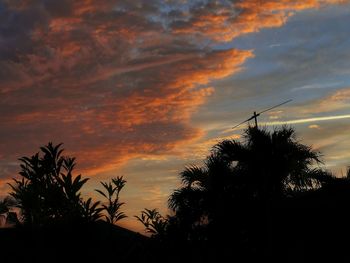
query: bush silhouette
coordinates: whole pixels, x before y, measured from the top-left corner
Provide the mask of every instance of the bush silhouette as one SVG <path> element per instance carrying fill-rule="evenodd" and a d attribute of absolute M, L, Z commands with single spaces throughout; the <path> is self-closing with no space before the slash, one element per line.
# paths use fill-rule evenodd
<path fill-rule="evenodd" d="M 168 220 L 161 215 L 157 209 L 153 209 L 151 210 L 146 208 L 142 211 L 140 216 L 135 216 L 135 217 L 138 221 L 142 223 L 145 228 L 145 231 L 155 237 L 160 238 L 166 234 L 166 228 L 168 224 Z"/>
<path fill-rule="evenodd" d="M 112 224 L 113 224 L 122 219 L 128 217 L 121 210 L 120 208 L 124 205 L 124 203 L 119 201 L 119 195 L 121 191 L 125 185 L 126 182 L 121 175 L 117 177 L 111 179 L 111 182 L 101 182 L 101 184 L 106 192 L 106 193 L 98 189 L 94 190 L 96 191 L 101 195 L 106 198 L 108 202 L 107 205 L 103 204 L 102 207 L 103 210 L 106 211 L 107 215 L 105 215 L 106 221 Z"/>
<path fill-rule="evenodd" d="M 62 144 L 56 145 L 50 143 L 40 148 L 40 151 L 32 156 L 20 158 L 20 177 L 15 179 L 10 185 L 11 189 L 10 196 L 0 201 L 0 216 L 7 219 L 7 223 L 16 223 L 16 228 L 0 228 L 0 245 L 6 252 L 6 257 L 1 259 L 1 262 L 63 262 L 67 261 L 78 262 L 111 262 L 116 259 L 120 262 L 128 262 L 143 257 L 147 258 L 147 255 L 143 255 L 143 246 L 147 245 L 147 238 L 136 233 L 113 224 L 126 216 L 120 208 L 124 203 L 119 202 L 119 195 L 126 182 L 122 177 L 113 178 L 110 182 L 101 183 L 105 188 L 106 194 L 100 190 L 96 190 L 108 199 L 108 205 L 99 201 L 95 202 L 91 198 L 83 199 L 81 192 L 88 179 L 74 173 L 76 163 L 74 158 L 63 155 Z M 15 211 L 20 215 L 18 222 Z M 104 215 L 107 222 L 101 220 Z M 104 249 L 108 253 L 101 253 Z"/>
<path fill-rule="evenodd" d="M 16 202 L 11 197 L 7 196 L 2 200 L 0 200 L 0 220 L 1 218 L 0 224 L 0 228 L 1 226 L 10 225 L 17 225 L 19 222 L 17 216 L 17 215 L 15 212 L 11 211 L 11 208 L 16 205 Z"/>
<path fill-rule="evenodd" d="M 21 163 L 20 165 L 21 169 L 20 173 L 21 179 L 13 179 L 14 183 L 10 184 L 12 191 L 10 194 L 16 202 L 16 206 L 20 209 L 23 223 L 27 225 L 42 226 L 57 223 L 71 223 L 79 221 L 97 221 L 101 216 L 101 209 L 97 208 L 99 203 L 92 204 L 90 199 L 84 203 L 80 191 L 88 179 L 82 179 L 81 174 L 73 178 L 73 171 L 76 164 L 74 158 L 63 156 L 62 144 L 54 145 L 50 143 L 40 148 L 41 152 L 29 157 L 23 157 L 19 159 Z"/>

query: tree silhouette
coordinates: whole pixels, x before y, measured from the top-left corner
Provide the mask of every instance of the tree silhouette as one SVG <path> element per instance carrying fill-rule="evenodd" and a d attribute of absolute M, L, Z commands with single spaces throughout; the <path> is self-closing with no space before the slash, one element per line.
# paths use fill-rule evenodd
<path fill-rule="evenodd" d="M 216 199 L 240 197 L 259 199 L 267 199 L 276 198 L 314 189 L 320 186 L 323 180 L 330 175 L 318 168 L 314 168 L 312 165 L 320 163 L 319 154 L 308 146 L 301 144 L 296 140 L 294 129 L 285 127 L 272 132 L 251 127 L 246 130 L 243 143 L 235 140 L 226 140 L 215 145 L 210 156 L 206 159 L 204 167 L 194 166 L 187 167 L 180 175 L 183 187 L 174 191 L 169 200 L 170 207 L 177 211 L 190 209 L 192 215 L 198 219 L 202 215 L 202 211 L 207 211 L 214 198 Z M 216 200 L 221 204 L 223 200 Z"/>
<path fill-rule="evenodd" d="M 233 140 L 226 140 L 215 146 L 215 150 L 216 154 L 229 163 L 236 163 L 233 172 L 243 174 L 250 181 L 250 185 L 254 184 L 260 189 L 255 189 L 259 197 L 268 198 L 279 197 L 292 191 L 297 192 L 310 190 L 318 186 L 319 180 L 325 175 L 324 171 L 311 165 L 321 163 L 319 153 L 311 149 L 311 147 L 302 144 L 297 141 L 294 129 L 285 126 L 272 132 L 263 129 L 259 129 L 251 127 L 247 129 L 244 138 L 246 142 L 243 144 Z"/>
<path fill-rule="evenodd" d="M 92 202 L 92 198 L 88 198 L 88 200 L 82 202 L 82 217 L 88 222 L 95 222 L 99 220 L 102 216 L 101 212 L 103 211 L 103 208 L 99 207 L 100 203 L 99 201 L 95 202 Z"/>
<path fill-rule="evenodd" d="M 9 197 L 8 197 L 4 198 L 4 199 L 0 201 L 0 215 L 2 215 L 7 216 L 5 215 L 9 212 L 10 208 L 10 201 Z"/>
<path fill-rule="evenodd" d="M 75 166 L 75 158 L 66 157 L 62 155 L 63 151 L 61 143 L 55 146 L 51 143 L 39 149 L 42 151 L 30 157 L 23 157 L 18 160 L 22 161 L 20 165 L 21 169 L 20 174 L 22 179 L 13 179 L 15 184 L 10 184 L 12 191 L 10 194 L 16 201 L 16 205 L 21 211 L 23 224 L 41 226 L 59 222 L 64 223 L 71 223 L 76 221 L 87 220 L 87 221 L 96 220 L 100 217 L 99 211 L 97 208 L 98 203 L 91 204 L 91 200 L 84 203 L 81 197 L 81 189 L 88 179 L 82 179 L 80 175 L 73 177 L 73 170 Z"/>
<path fill-rule="evenodd" d="M 125 185 L 126 181 L 124 180 L 122 176 L 119 176 L 115 178 L 112 178 L 111 182 L 101 182 L 101 184 L 106 192 L 106 193 L 100 190 L 96 189 L 95 191 L 96 191 L 108 200 L 108 201 L 107 205 L 103 204 L 102 206 L 104 211 L 108 214 L 104 216 L 109 223 L 113 224 L 122 219 L 128 217 L 120 210 L 123 204 L 125 203 L 119 201 L 119 195 L 121 191 Z"/>
<path fill-rule="evenodd" d="M 144 225 L 146 232 L 150 234 L 159 238 L 160 237 L 164 236 L 166 232 L 166 228 L 168 224 L 168 220 L 161 215 L 157 209 L 148 209 L 146 208 L 142 211 L 140 216 L 135 216 L 136 219 Z"/>
<path fill-rule="evenodd" d="M 238 251 L 255 251 L 260 247 L 269 246 L 273 215 L 285 200 L 320 188 L 324 184 L 331 180 L 332 176 L 316 166 L 321 163 L 320 154 L 309 147 L 297 141 L 294 130 L 288 127 L 283 127 L 270 132 L 265 129 L 258 129 L 254 127 L 248 127 L 241 141 L 233 140 L 225 140 L 214 146 L 210 154 L 206 159 L 203 166 L 192 165 L 187 167 L 180 174 L 182 186 L 174 191 L 169 198 L 169 206 L 175 214 L 172 221 L 177 233 L 183 233 L 184 240 L 190 241 L 211 240 L 212 244 L 220 247 L 220 253 L 230 253 L 228 244 L 223 243 L 223 236 L 229 238 L 237 247 Z"/>
<path fill-rule="evenodd" d="M 350 201 L 350 166 L 344 178 L 338 178 L 320 168 L 320 154 L 298 141 L 292 128 L 284 127 L 271 131 L 249 127 L 245 132 L 241 140 L 226 140 L 215 145 L 203 165 L 189 165 L 180 174 L 182 185 L 171 194 L 168 201 L 171 215 L 162 216 L 157 209 L 144 209 L 136 219 L 143 224 L 147 233 L 151 235 L 151 243 L 143 236 L 146 251 L 155 256 L 157 263 L 173 252 L 171 262 L 177 262 L 184 258 L 197 262 L 220 262 L 228 259 L 239 262 L 251 262 L 266 259 L 270 262 L 278 262 L 292 251 L 308 260 L 300 262 L 311 262 L 315 256 L 320 259 L 327 254 L 331 260 L 340 248 L 346 252 L 346 244 L 336 240 L 350 235 L 350 228 L 345 224 L 340 224 L 340 219 L 348 222 L 347 208 Z M 127 237 L 123 242 L 132 242 L 138 238 L 134 235 L 128 240 L 129 234 L 114 224 L 127 216 L 121 210 L 120 193 L 126 182 L 121 175 L 108 182 L 101 182 L 102 190 L 95 190 L 106 199 L 105 203 L 93 202 L 91 197 L 84 201 L 81 195 L 81 190 L 88 180 L 79 175 L 74 177 L 75 158 L 64 156 L 62 146 L 50 144 L 40 148 L 40 152 L 30 157 L 21 157 L 20 176 L 10 185 L 12 190 L 10 197 L 0 200 L 0 215 L 8 223 L 20 224 L 12 209 L 17 206 L 21 212 L 20 221 L 33 228 L 19 227 L 11 229 L 13 237 L 25 240 L 22 245 L 30 253 L 45 254 L 45 261 L 61 243 L 65 243 L 64 254 L 57 262 L 61 262 L 67 255 L 75 254 L 78 262 L 83 254 L 85 261 L 90 259 L 90 253 L 80 253 L 92 250 L 103 240 L 102 249 L 108 244 L 108 252 L 123 244 L 117 240 L 118 235 Z M 103 215 L 108 222 L 91 223 L 99 220 Z M 112 254 L 107 252 L 103 257 L 110 261 Z M 99 260 L 101 255 L 96 253 L 94 259 Z M 307 250 L 301 247 L 305 244 L 309 244 Z M 94 237 L 94 243 L 90 243 L 90 237 Z M 132 254 L 128 249 L 126 257 Z"/>
<path fill-rule="evenodd" d="M 11 211 L 11 208 L 16 205 L 16 202 L 11 197 L 7 196 L 2 200 L 0 200 L 0 217 L 4 223 L 5 224 L 17 224 L 18 222 L 17 214 L 15 212 Z M 0 225 L 1 227 L 1 222 Z"/>

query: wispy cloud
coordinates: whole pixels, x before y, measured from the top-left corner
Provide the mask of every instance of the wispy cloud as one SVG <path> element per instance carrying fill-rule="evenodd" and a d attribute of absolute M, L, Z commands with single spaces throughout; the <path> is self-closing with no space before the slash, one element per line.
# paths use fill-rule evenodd
<path fill-rule="evenodd" d="M 275 43 L 277 44 L 272 44 L 268 46 L 271 48 L 279 47 L 282 45 L 279 43 Z"/>
<path fill-rule="evenodd" d="M 309 90 L 317 89 L 321 89 L 336 88 L 343 84 L 345 82 L 333 82 L 329 83 L 318 83 L 305 85 L 300 87 L 292 88 L 291 91 Z"/>
<path fill-rule="evenodd" d="M 346 115 L 341 115 L 329 116 L 319 117 L 307 118 L 291 120 L 282 121 L 266 122 L 261 122 L 258 124 L 262 125 L 271 126 L 277 125 L 292 124 L 298 124 L 314 122 L 330 121 L 335 120 L 346 119 L 350 118 L 350 114 Z"/>
<path fill-rule="evenodd" d="M 320 126 L 316 124 L 311 124 L 313 125 L 309 125 L 308 128 L 311 129 L 321 129 L 321 127 Z"/>
<path fill-rule="evenodd" d="M 349 87 L 345 87 L 329 93 L 322 97 L 317 99 L 307 101 L 302 104 L 304 105 L 297 105 L 290 108 L 290 110 L 296 114 L 303 115 L 324 114 L 324 115 L 328 114 L 329 115 L 336 111 L 343 110 L 343 111 L 348 109 L 350 105 L 350 91 Z"/>

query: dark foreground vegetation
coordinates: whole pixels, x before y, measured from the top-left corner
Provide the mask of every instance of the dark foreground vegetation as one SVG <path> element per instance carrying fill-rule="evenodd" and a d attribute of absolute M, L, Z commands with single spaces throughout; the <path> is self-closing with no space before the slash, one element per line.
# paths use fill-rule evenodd
<path fill-rule="evenodd" d="M 106 201 L 94 202 L 90 198 L 85 200 L 81 197 L 80 190 L 87 180 L 72 174 L 75 163 L 74 158 L 63 157 L 61 147 L 50 144 L 41 148 L 41 154 L 21 158 L 21 178 L 13 181 L 11 195 L 0 203 L 0 212 L 14 228 L 0 229 L 0 249 L 6 252 L 1 255 L 0 262 L 188 262 L 350 262 L 349 242 L 350 226 L 350 171 L 344 178 L 337 178 L 322 168 L 320 154 L 297 140 L 293 129 L 285 127 L 271 131 L 249 127 L 242 141 L 227 140 L 215 145 L 202 166 L 188 166 L 179 174 L 183 185 L 169 196 L 170 215 L 162 215 L 155 209 L 145 209 L 136 219 L 144 225 L 149 238 L 114 225 L 126 216 L 121 210 L 124 203 L 120 202 L 119 195 L 126 182 L 121 176 L 100 184 L 103 190 L 96 190 Z"/>

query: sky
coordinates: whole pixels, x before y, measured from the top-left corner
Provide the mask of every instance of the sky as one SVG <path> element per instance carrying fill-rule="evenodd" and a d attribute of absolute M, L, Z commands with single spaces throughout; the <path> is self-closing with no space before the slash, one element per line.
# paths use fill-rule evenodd
<path fill-rule="evenodd" d="M 64 143 L 65 154 L 77 157 L 77 172 L 90 178 L 83 193 L 98 198 L 92 191 L 99 187 L 99 181 L 106 181 L 121 174 L 128 181 L 121 195 L 127 217 L 120 225 L 142 232 L 142 226 L 132 217 L 145 208 L 157 208 L 164 214 L 168 212 L 166 206 L 168 196 L 180 183 L 178 175 L 186 165 L 201 163 L 214 144 L 224 139 L 239 139 L 245 126 L 232 127 L 251 116 L 254 110 L 258 112 L 290 99 L 289 103 L 261 115 L 258 120 L 260 125 L 272 129 L 286 123 L 294 127 L 301 142 L 310 145 L 321 152 L 325 167 L 340 177 L 350 163 L 350 27 L 350 3 L 346 0 L 224 0 L 220 1 L 192 0 L 124 0 L 0 0 L 0 196 L 10 191 L 7 184 L 19 171 L 18 157 L 35 154 L 46 142 Z"/>

